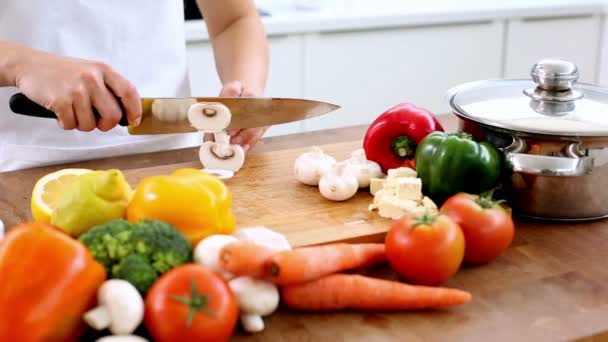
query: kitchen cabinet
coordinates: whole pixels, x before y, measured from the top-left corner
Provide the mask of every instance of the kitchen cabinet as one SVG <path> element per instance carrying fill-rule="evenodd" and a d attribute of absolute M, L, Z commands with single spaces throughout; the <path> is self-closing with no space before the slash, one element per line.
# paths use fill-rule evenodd
<path fill-rule="evenodd" d="M 265 96 L 282 97 L 302 97 L 303 50 L 302 37 L 297 35 L 292 36 L 285 35 L 269 37 L 270 57 L 271 61 Z M 189 42 L 187 53 L 191 90 L 192 94 L 216 96 L 222 87 L 216 71 L 212 48 L 208 41 Z M 270 127 L 265 136 L 274 136 L 301 132 L 303 128 L 302 122 L 296 122 Z"/>
<path fill-rule="evenodd" d="M 468 23 L 343 32 L 331 32 L 307 35 L 305 45 L 305 82 L 304 93 L 306 97 L 333 102 L 343 108 L 322 117 L 308 120 L 304 123 L 306 131 L 363 124 L 368 124 L 386 109 L 400 102 L 412 102 L 438 114 L 448 112 L 449 108 L 445 102 L 445 93 L 451 87 L 460 83 L 474 80 L 500 77 L 503 29 L 502 23 L 494 20 Z"/>
<path fill-rule="evenodd" d="M 505 72 L 505 78 L 530 78 L 529 72 L 532 66 L 537 60 L 545 58 L 555 58 L 569 60 L 578 65 L 580 75 L 579 82 L 594 83 L 598 82 L 598 57 L 600 49 L 600 37 L 601 19 L 599 15 L 590 13 L 565 16 L 549 17 L 527 17 L 509 20 L 506 37 Z"/>

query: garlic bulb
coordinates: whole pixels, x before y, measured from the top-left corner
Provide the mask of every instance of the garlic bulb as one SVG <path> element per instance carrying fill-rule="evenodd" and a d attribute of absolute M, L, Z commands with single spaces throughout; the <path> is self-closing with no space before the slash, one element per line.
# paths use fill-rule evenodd
<path fill-rule="evenodd" d="M 329 200 L 336 201 L 343 201 L 349 199 L 355 195 L 358 189 L 358 183 L 357 179 L 350 169 L 348 163 L 344 162 L 340 162 L 333 165 L 330 170 L 329 170 L 322 175 L 319 181 L 319 190 L 322 196 Z"/>
<path fill-rule="evenodd" d="M 323 150 L 317 146 L 313 146 L 310 150 L 297 157 L 294 163 L 294 170 L 295 178 L 300 182 L 307 185 L 318 185 L 321 175 L 330 169 L 336 162 L 335 158 L 323 152 Z"/>
<path fill-rule="evenodd" d="M 382 178 L 383 174 L 380 166 L 376 162 L 368 160 L 366 157 L 365 151 L 361 148 L 356 150 L 351 153 L 351 158 L 346 161 L 349 165 L 350 171 L 354 174 L 357 179 L 359 188 L 366 188 L 370 186 L 370 182 L 372 178 Z"/>

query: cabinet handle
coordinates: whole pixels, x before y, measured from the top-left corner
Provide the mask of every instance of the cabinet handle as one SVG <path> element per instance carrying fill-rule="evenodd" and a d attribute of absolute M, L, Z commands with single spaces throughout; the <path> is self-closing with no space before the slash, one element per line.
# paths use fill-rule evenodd
<path fill-rule="evenodd" d="M 544 21 L 563 20 L 567 20 L 586 19 L 593 18 L 594 14 L 590 13 L 586 13 L 588 14 L 583 14 L 563 15 L 549 16 L 545 17 L 541 16 L 535 17 L 525 17 L 521 19 L 524 22 L 539 22 Z"/>

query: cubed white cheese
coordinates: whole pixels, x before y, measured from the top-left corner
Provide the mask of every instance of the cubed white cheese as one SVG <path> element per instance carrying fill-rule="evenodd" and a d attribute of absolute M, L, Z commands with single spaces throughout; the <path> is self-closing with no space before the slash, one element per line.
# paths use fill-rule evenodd
<path fill-rule="evenodd" d="M 399 199 L 408 200 L 420 201 L 423 197 L 422 192 L 422 186 L 421 179 L 417 178 L 398 178 L 396 182 L 395 194 Z"/>
<path fill-rule="evenodd" d="M 429 213 L 433 213 L 437 212 L 437 208 L 438 209 L 435 203 L 429 198 L 425 196 L 422 200 L 422 205 L 424 208 L 429 210 Z"/>
<path fill-rule="evenodd" d="M 370 181 L 370 193 L 373 195 L 375 195 L 378 191 L 382 189 L 384 184 L 386 180 L 385 179 L 377 178 L 371 178 Z"/>
<path fill-rule="evenodd" d="M 401 177 L 414 178 L 418 177 L 416 171 L 410 168 L 406 167 L 399 167 L 401 168 L 389 169 L 387 173 L 388 178 L 399 178 Z"/>

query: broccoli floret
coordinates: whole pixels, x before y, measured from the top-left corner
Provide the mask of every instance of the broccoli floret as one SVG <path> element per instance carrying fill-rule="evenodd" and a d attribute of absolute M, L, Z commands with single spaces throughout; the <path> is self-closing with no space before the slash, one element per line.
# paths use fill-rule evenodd
<path fill-rule="evenodd" d="M 192 246 L 189 240 L 179 231 L 170 224 L 152 219 L 144 219 L 134 224 L 124 220 L 120 219 L 93 228 L 79 238 L 84 243 L 92 253 L 93 257 L 105 267 L 110 278 L 120 278 L 131 282 L 143 295 L 158 277 L 172 268 L 192 260 Z"/>
<path fill-rule="evenodd" d="M 148 290 L 159 276 L 159 274 L 150 263 L 147 257 L 139 254 L 130 254 L 120 263 L 114 266 L 112 272 L 114 278 L 123 279 L 129 282 L 141 293 L 146 293 Z"/>
<path fill-rule="evenodd" d="M 150 261 L 153 267 L 161 274 L 178 265 L 188 262 L 192 256 L 192 247 L 190 241 L 180 232 L 171 225 L 167 223 L 155 220 L 148 219 L 144 219 L 133 225 L 133 233 L 130 240 L 134 247 L 136 252 L 146 256 Z"/>
<path fill-rule="evenodd" d="M 124 220 L 115 220 L 110 222 L 93 228 L 87 232 L 80 236 L 79 240 L 87 246 L 94 258 L 104 266 L 110 274 L 113 265 L 119 262 L 133 251 L 133 245 L 129 242 L 132 234 L 132 225 L 128 222 Z"/>

